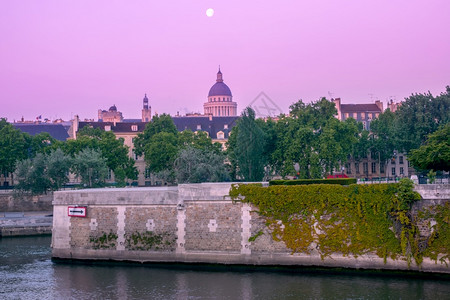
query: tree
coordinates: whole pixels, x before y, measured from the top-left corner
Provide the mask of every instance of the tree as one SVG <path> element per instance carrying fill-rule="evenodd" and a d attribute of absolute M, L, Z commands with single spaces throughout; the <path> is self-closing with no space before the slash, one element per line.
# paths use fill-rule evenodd
<path fill-rule="evenodd" d="M 409 159 L 413 165 L 417 168 L 425 170 L 430 170 L 450 171 L 450 122 L 440 127 L 440 129 L 429 135 L 425 143 L 417 149 L 412 150 Z"/>
<path fill-rule="evenodd" d="M 48 154 L 52 151 L 56 150 L 56 149 L 60 148 L 62 142 L 59 141 L 55 139 L 47 132 L 42 132 L 40 133 L 35 135 L 31 137 L 30 138 L 31 149 L 30 150 L 31 156 L 35 156 L 37 153 L 41 153 Z"/>
<path fill-rule="evenodd" d="M 409 154 L 410 150 L 419 148 L 426 139 L 426 136 L 437 130 L 440 125 L 448 123 L 450 120 L 450 87 L 446 86 L 446 92 L 442 93 L 437 97 L 433 97 L 431 93 L 423 94 L 416 94 L 412 95 L 403 102 L 396 112 L 396 135 L 398 139 L 398 150 L 405 151 Z"/>
<path fill-rule="evenodd" d="M 134 180 L 137 179 L 137 170 L 133 158 L 128 156 L 129 148 L 124 144 L 124 140 L 121 138 L 117 139 L 113 132 L 104 131 L 98 128 L 94 129 L 95 128 L 84 127 L 79 131 L 77 140 L 68 140 L 62 147 L 67 154 L 69 154 L 73 157 L 83 150 L 88 148 L 100 151 L 103 158 L 105 158 L 108 168 L 113 171 L 117 182 L 124 184 L 127 178 Z"/>
<path fill-rule="evenodd" d="M 21 192 L 30 193 L 33 195 L 42 194 L 60 189 L 64 184 L 68 182 L 68 175 L 71 164 L 71 158 L 63 153 L 61 149 L 57 149 L 47 154 L 41 153 L 37 153 L 35 157 L 20 161 L 17 165 L 16 176 L 19 180 L 17 185 L 15 185 L 15 189 Z"/>
<path fill-rule="evenodd" d="M 398 128 L 397 130 L 399 116 L 388 109 L 386 111 L 380 114 L 378 118 L 371 122 L 370 128 L 372 133 L 371 138 L 371 150 L 378 153 L 379 157 L 380 163 L 383 163 L 387 161 L 392 158 L 394 154 L 394 150 L 399 150 L 401 147 L 399 141 L 401 138 L 398 134 Z"/>
<path fill-rule="evenodd" d="M 249 107 L 244 110 L 241 117 L 237 122 L 236 126 L 239 128 L 237 132 L 235 149 L 232 149 L 234 157 L 235 157 L 238 169 L 238 173 L 245 181 L 261 181 L 264 176 L 264 167 L 267 161 L 266 157 L 264 157 L 265 141 L 265 134 L 255 120 L 255 111 Z"/>
<path fill-rule="evenodd" d="M 152 121 L 147 124 L 143 132 L 136 137 L 134 141 L 135 153 L 138 155 L 143 155 L 145 151 L 146 146 L 150 141 L 153 136 L 159 133 L 164 132 L 175 135 L 175 137 L 178 133 L 177 129 L 170 115 L 164 114 L 158 115 L 153 116 Z"/>
<path fill-rule="evenodd" d="M 178 145 L 180 149 L 184 149 L 190 147 L 210 151 L 217 153 L 221 152 L 221 143 L 212 143 L 212 139 L 208 136 L 206 132 L 200 131 L 195 133 L 190 130 L 185 130 L 178 133 Z"/>
<path fill-rule="evenodd" d="M 72 158 L 64 153 L 60 148 L 52 151 L 46 156 L 47 175 L 50 181 L 50 188 L 54 191 L 59 189 L 65 184 L 70 181 L 68 176 L 72 163 Z"/>
<path fill-rule="evenodd" d="M 101 155 L 100 151 L 89 148 L 85 148 L 74 156 L 72 167 L 72 171 L 81 179 L 81 183 L 88 187 L 101 186 L 104 182 L 108 172 L 108 168 L 107 166 L 106 159 Z"/>
<path fill-rule="evenodd" d="M 179 183 L 215 182 L 228 181 L 229 179 L 229 174 L 224 163 L 224 155 L 210 149 L 199 149 L 189 145 L 188 147 L 181 149 L 175 161 L 175 171 L 178 184 Z"/>
<path fill-rule="evenodd" d="M 15 186 L 15 189 L 24 192 L 28 192 L 34 195 L 43 194 L 51 189 L 51 182 L 48 176 L 47 171 L 47 162 L 45 154 L 39 153 L 32 159 L 31 158 L 21 161 L 17 164 L 16 177 L 18 178 L 18 182 Z"/>
<path fill-rule="evenodd" d="M 0 169 L 1 173 L 13 173 L 16 168 L 16 163 L 21 160 L 25 159 L 29 157 L 29 135 L 23 133 L 19 130 L 14 128 L 4 117 L 0 121 Z"/>

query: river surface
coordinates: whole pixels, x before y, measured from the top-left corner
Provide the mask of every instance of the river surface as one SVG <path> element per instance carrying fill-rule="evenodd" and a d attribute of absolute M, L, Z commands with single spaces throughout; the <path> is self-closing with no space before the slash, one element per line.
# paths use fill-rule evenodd
<path fill-rule="evenodd" d="M 446 280 L 419 278 L 421 279 L 361 274 L 337 274 L 306 272 L 297 272 L 249 271 L 225 268 L 206 267 L 200 268 L 191 265 L 190 269 L 172 266 L 109 264 L 96 265 L 80 264 L 64 264 L 51 262 L 50 236 L 0 238 L 0 299 L 432 299 L 436 300 L 450 299 L 450 281 Z"/>

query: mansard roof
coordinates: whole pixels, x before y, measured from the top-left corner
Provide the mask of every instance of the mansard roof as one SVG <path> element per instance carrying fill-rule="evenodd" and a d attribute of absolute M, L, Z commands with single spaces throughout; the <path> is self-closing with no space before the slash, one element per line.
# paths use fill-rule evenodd
<path fill-rule="evenodd" d="M 211 116 L 205 115 L 207 116 L 194 116 L 172 117 L 173 120 L 178 131 L 190 130 L 194 132 L 197 131 L 203 131 L 208 132 L 208 135 L 213 139 L 217 139 L 217 133 L 220 131 L 224 132 L 224 138 L 227 139 L 239 116 L 225 116 L 223 117 Z M 200 126 L 200 129 L 197 127 Z"/>
<path fill-rule="evenodd" d="M 377 112 L 381 113 L 382 112 L 380 108 L 375 104 L 341 104 L 341 112 L 344 113 L 363 112 Z"/>
<path fill-rule="evenodd" d="M 57 140 L 62 141 L 66 141 L 69 136 L 68 132 L 68 128 L 60 124 L 45 124 L 25 123 L 11 123 L 15 128 L 20 130 L 33 136 L 40 133 L 46 132 L 50 134 L 50 136 Z"/>
<path fill-rule="evenodd" d="M 110 131 L 117 133 L 139 132 L 143 132 L 147 123 L 148 122 L 115 122 L 117 123 L 111 122 L 79 122 L 79 129 L 81 129 L 86 126 L 88 126 L 94 128 L 99 128 L 104 131 L 106 126 L 110 126 Z M 132 130 L 132 129 L 133 124 L 137 126 L 137 130 Z"/>

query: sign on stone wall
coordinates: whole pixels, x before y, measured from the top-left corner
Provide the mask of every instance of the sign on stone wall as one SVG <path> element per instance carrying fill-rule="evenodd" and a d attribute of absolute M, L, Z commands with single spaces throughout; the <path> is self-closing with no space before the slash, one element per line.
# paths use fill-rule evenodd
<path fill-rule="evenodd" d="M 68 206 L 68 216 L 71 217 L 86 217 L 86 215 L 87 207 L 77 206 Z"/>

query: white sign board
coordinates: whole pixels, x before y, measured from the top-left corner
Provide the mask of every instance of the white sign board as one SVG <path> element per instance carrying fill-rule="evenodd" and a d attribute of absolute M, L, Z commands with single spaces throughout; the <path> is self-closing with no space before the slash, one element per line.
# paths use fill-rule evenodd
<path fill-rule="evenodd" d="M 86 215 L 87 207 L 77 206 L 68 206 L 68 216 L 71 217 L 86 217 Z"/>

